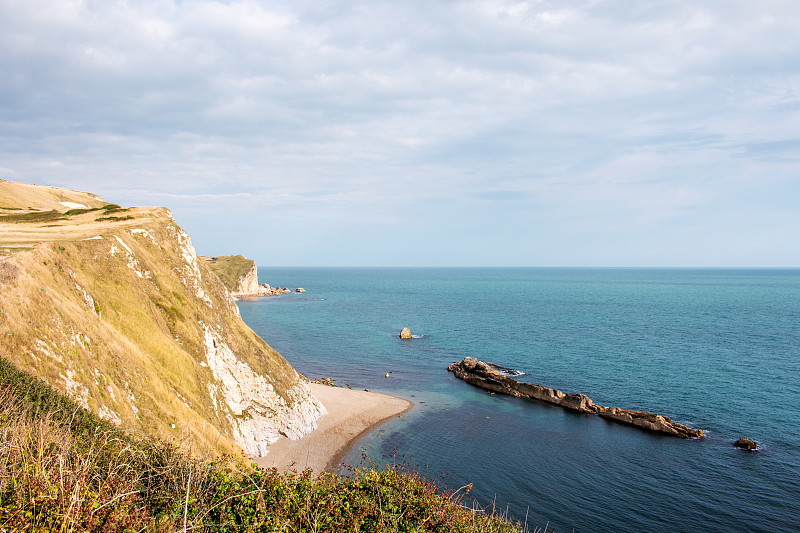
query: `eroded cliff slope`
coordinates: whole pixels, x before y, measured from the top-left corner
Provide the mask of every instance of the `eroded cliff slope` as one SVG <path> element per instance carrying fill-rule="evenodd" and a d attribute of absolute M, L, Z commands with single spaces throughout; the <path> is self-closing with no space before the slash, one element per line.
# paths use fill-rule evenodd
<path fill-rule="evenodd" d="M 88 193 L 0 181 L 0 355 L 46 380 L 104 418 L 177 439 L 187 435 L 215 451 L 234 452 L 240 447 L 253 456 L 264 455 L 267 445 L 283 434 L 295 439 L 314 428 L 324 409 L 288 362 L 244 324 L 226 286 L 197 257 L 189 236 L 176 224 L 167 208 L 120 208 Z"/>

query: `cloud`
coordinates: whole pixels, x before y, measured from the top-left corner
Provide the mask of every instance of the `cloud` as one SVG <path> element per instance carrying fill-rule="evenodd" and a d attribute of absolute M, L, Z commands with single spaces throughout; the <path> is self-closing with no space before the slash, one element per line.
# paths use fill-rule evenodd
<path fill-rule="evenodd" d="M 800 68 L 797 39 L 800 5 L 789 1 L 679 2 L 514 1 L 498 0 L 371 2 L 348 0 L 282 2 L 249 0 L 29 1 L 0 0 L 0 158 L 3 175 L 96 191 L 128 204 L 162 199 L 197 232 L 210 231 L 196 210 L 233 209 L 271 225 L 279 215 L 304 223 L 285 229 L 296 243 L 315 239 L 313 232 L 356 231 L 351 224 L 370 224 L 391 233 L 410 227 L 425 239 L 424 225 L 442 224 L 445 211 L 454 225 L 450 237 L 466 246 L 472 233 L 457 234 L 458 223 L 467 229 L 478 205 L 488 234 L 525 235 L 544 222 L 556 237 L 547 239 L 548 253 L 576 260 L 572 251 L 599 227 L 626 235 L 629 227 L 645 224 L 656 237 L 638 247 L 657 246 L 658 236 L 690 222 L 708 228 L 722 200 L 745 207 L 759 189 L 759 209 L 752 216 L 766 232 L 770 230 L 769 198 L 798 197 L 797 160 L 792 156 L 800 120 Z M 366 235 L 344 245 L 358 264 L 368 264 L 379 237 Z M 458 261 L 480 264 L 481 254 L 464 252 Z M 288 247 L 282 262 L 310 255 Z M 420 254 L 409 260 L 422 265 L 438 261 Z M 519 252 L 508 252 L 509 261 L 525 262 Z M 636 254 L 625 252 L 624 260 L 636 263 Z M 231 226 L 245 221 L 232 215 Z"/>

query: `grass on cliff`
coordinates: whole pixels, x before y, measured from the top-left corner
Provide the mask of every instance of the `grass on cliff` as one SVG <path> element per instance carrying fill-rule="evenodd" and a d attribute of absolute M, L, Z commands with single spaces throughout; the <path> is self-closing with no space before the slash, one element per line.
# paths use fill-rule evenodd
<path fill-rule="evenodd" d="M 0 215 L 0 222 L 17 223 L 40 223 L 64 220 L 63 213 L 55 210 L 48 211 L 42 212 L 37 211 L 24 213 L 16 213 Z"/>
<path fill-rule="evenodd" d="M 241 255 L 234 256 L 199 257 L 203 260 L 212 272 L 217 275 L 229 291 L 236 292 L 238 289 L 240 280 L 249 272 L 253 265 L 253 261 Z"/>
<path fill-rule="evenodd" d="M 351 478 L 326 473 L 315 478 L 310 472 L 280 474 L 274 470 L 258 470 L 254 466 L 223 457 L 213 462 L 194 458 L 187 450 L 150 438 L 133 436 L 86 411 L 39 380 L 23 372 L 0 357 L 0 531 L 160 531 L 333 532 L 402 532 L 521 533 L 524 528 L 492 513 L 464 507 L 464 497 L 436 488 L 417 474 L 397 466 L 359 468 Z"/>
<path fill-rule="evenodd" d="M 229 420 L 225 417 L 226 405 L 213 403 L 218 393 L 211 392 L 207 385 L 218 383 L 206 361 L 203 324 L 215 327 L 217 337 L 256 373 L 269 379 L 276 393 L 291 401 L 287 394 L 298 380 L 291 366 L 240 320 L 220 281 L 199 263 L 201 287 L 214 304 L 210 305 L 186 285 L 192 282 L 172 221 L 167 212 L 155 212 L 153 221 L 136 226 L 148 234 L 97 226 L 91 214 L 82 214 L 87 235 L 102 235 L 102 239 L 60 240 L 36 246 L 34 252 L 0 260 L 0 353 L 22 369 L 42 377 L 64 392 L 72 385 L 72 398 L 84 397 L 90 409 L 119 419 L 130 427 L 146 428 L 147 433 L 178 441 L 186 431 L 192 435 L 194 447 L 221 453 L 238 454 Z M 132 265 L 127 252 L 117 240 L 124 241 L 138 263 Z"/>

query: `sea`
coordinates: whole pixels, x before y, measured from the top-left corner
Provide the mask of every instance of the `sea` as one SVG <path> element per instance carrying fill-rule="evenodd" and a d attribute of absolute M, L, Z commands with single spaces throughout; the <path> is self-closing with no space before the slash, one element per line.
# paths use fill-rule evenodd
<path fill-rule="evenodd" d="M 365 456 L 377 464 L 402 463 L 446 488 L 466 495 L 464 503 L 503 513 L 534 531 L 579 532 L 800 532 L 800 269 L 372 268 L 259 268 L 259 280 L 275 286 L 307 289 L 304 293 L 237 302 L 244 320 L 300 372 L 312 378 L 331 378 L 337 385 L 388 393 L 413 400 L 415 409 L 365 435 L 344 459 L 347 464 L 359 465 Z M 522 373 L 517 379 L 588 396 L 598 404 L 660 413 L 690 427 L 705 429 L 705 438 L 688 440 L 664 436 L 521 399 L 491 394 L 455 378 L 446 366 L 469 355 Z M 758 441 L 760 449 L 751 453 L 732 446 L 742 436 Z M 403 327 L 409 327 L 416 338 L 399 339 Z"/>

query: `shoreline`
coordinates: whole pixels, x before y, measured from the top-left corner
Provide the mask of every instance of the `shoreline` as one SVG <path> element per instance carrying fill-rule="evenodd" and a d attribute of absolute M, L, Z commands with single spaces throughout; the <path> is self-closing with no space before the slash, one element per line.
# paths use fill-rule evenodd
<path fill-rule="evenodd" d="M 342 460 L 359 439 L 388 420 L 401 416 L 413 408 L 414 403 L 405 399 L 381 393 L 354 390 L 313 383 L 309 383 L 312 391 L 329 412 L 319 419 L 317 429 L 297 440 L 282 438 L 270 445 L 266 456 L 251 458 L 262 468 L 277 468 L 281 473 L 293 468 L 300 472 L 309 467 L 317 473 L 326 472 L 336 473 Z"/>

